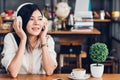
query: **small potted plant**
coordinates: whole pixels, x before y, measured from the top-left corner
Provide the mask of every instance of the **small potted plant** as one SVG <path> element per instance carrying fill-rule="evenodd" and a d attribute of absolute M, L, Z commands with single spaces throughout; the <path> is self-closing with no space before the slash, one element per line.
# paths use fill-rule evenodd
<path fill-rule="evenodd" d="M 103 62 L 104 62 L 108 56 L 108 52 L 109 54 L 107 46 L 105 43 L 101 43 L 97 42 L 97 43 L 91 45 L 90 48 L 89 52 L 90 56 L 91 59 L 95 62 L 97 62 L 90 65 L 90 67 L 92 76 L 95 77 L 99 78 L 102 77 L 104 70 L 104 65 L 100 63 Z"/>

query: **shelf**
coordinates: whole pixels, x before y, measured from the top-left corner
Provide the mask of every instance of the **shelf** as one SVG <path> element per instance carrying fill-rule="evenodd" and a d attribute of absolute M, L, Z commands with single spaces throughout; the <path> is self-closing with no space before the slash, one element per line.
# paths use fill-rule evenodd
<path fill-rule="evenodd" d="M 81 31 L 83 32 L 76 32 L 64 30 L 58 31 L 48 31 L 48 34 L 53 35 L 71 35 L 73 34 L 78 35 L 76 34 L 83 35 L 81 34 L 85 35 L 90 34 L 94 34 L 98 35 L 102 33 L 101 32 L 95 28 L 91 31 L 85 32 Z"/>
<path fill-rule="evenodd" d="M 13 22 L 14 19 L 3 19 L 4 22 Z"/>
<path fill-rule="evenodd" d="M 95 22 L 111 22 L 111 19 L 103 19 L 105 20 L 97 19 L 92 20 Z"/>
<path fill-rule="evenodd" d="M 11 30 L 5 29 L 0 29 L 0 34 L 5 34 L 11 32 Z"/>

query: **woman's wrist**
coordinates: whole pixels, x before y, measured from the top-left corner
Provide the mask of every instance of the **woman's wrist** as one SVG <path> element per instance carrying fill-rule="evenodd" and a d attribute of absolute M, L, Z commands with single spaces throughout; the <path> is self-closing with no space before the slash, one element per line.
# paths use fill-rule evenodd
<path fill-rule="evenodd" d="M 41 44 L 41 48 L 49 46 L 46 44 L 48 43 L 43 43 L 45 44 Z"/>
<path fill-rule="evenodd" d="M 41 38 L 41 44 L 43 44 L 47 43 L 46 37 L 42 37 L 44 38 Z"/>
<path fill-rule="evenodd" d="M 20 38 L 21 41 L 26 41 L 28 39 L 25 37 Z"/>
<path fill-rule="evenodd" d="M 41 39 L 41 48 L 45 46 L 47 46 L 47 42 L 46 37 L 45 37 Z"/>

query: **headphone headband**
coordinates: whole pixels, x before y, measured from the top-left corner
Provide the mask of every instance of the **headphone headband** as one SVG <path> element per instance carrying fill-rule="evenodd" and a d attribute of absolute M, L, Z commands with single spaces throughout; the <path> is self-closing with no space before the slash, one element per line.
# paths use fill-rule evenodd
<path fill-rule="evenodd" d="M 22 4 L 17 8 L 16 13 L 16 17 L 17 15 L 19 10 L 24 6 L 30 4 L 34 4 L 32 3 L 24 3 Z"/>

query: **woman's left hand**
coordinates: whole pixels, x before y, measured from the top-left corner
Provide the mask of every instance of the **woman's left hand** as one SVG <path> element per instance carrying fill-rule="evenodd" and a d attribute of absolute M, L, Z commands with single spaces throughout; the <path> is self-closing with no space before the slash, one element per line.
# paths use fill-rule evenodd
<path fill-rule="evenodd" d="M 40 32 L 40 39 L 42 40 L 46 37 L 48 30 L 48 22 L 47 18 L 44 17 L 43 20 L 43 31 Z"/>

